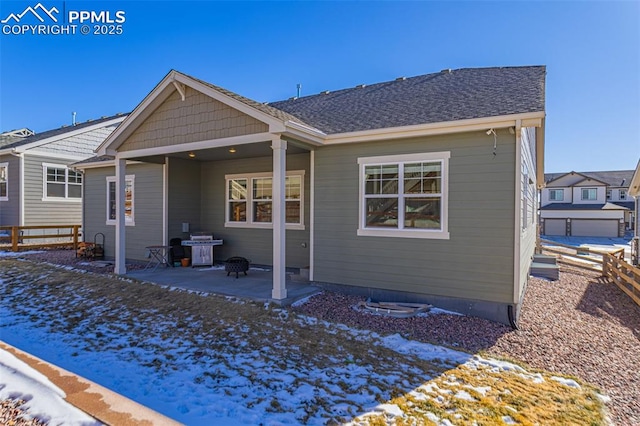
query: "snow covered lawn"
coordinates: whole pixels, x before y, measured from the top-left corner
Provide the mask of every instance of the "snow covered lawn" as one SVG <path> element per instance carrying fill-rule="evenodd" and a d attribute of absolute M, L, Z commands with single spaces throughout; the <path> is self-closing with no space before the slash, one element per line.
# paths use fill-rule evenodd
<path fill-rule="evenodd" d="M 2 340 L 120 393 L 185 424 L 358 424 L 403 423 L 471 424 L 473 420 L 510 423 L 525 420 L 538 424 L 565 423 L 603 424 L 602 404 L 592 388 L 543 372 L 528 371 L 516 365 L 405 339 L 397 334 L 384 336 L 294 313 L 278 307 L 192 293 L 129 280 L 15 259 L 0 258 L 0 335 Z M 8 378 L 0 372 L 0 389 Z"/>

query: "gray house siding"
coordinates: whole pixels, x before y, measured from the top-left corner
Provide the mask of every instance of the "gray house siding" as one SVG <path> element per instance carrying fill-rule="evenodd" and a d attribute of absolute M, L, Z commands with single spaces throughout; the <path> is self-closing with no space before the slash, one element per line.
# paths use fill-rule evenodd
<path fill-rule="evenodd" d="M 496 155 L 493 154 L 494 139 L 483 132 L 474 132 L 414 139 L 331 146 L 326 146 L 317 150 L 315 164 L 315 244 L 314 277 L 316 281 L 361 287 L 502 303 L 511 303 L 513 299 L 514 265 L 514 219 L 515 137 L 505 130 L 498 131 Z M 449 207 L 448 211 L 450 239 L 444 240 L 358 236 L 359 174 L 358 157 L 450 151 L 449 172 Z"/>
<path fill-rule="evenodd" d="M 63 165 L 69 163 L 61 159 L 39 156 L 25 155 L 24 165 L 25 169 L 24 174 L 24 224 L 28 226 L 39 225 L 47 225 L 80 224 L 82 220 L 82 203 L 80 199 L 53 201 L 44 201 L 43 178 L 43 163 L 58 164 Z"/>
<path fill-rule="evenodd" d="M 126 226 L 126 259 L 147 260 L 147 253 L 146 246 L 163 244 L 163 165 L 144 163 L 140 164 L 127 165 L 126 174 L 134 176 L 134 226 Z M 105 235 L 105 256 L 112 259 L 115 254 L 115 225 L 107 225 L 106 197 L 107 185 L 107 177 L 115 175 L 115 167 L 85 169 L 84 185 L 84 240 L 92 242 L 96 233 L 100 232 Z"/>
<path fill-rule="evenodd" d="M 20 226 L 20 160 L 18 157 L 11 155 L 6 155 L 4 156 L 0 156 L 0 163 L 8 163 L 8 185 L 7 190 L 8 200 L 4 201 L 0 201 L 0 226 Z"/>
<path fill-rule="evenodd" d="M 191 232 L 208 231 L 201 226 L 201 163 L 191 160 L 186 160 L 170 158 L 168 168 L 168 235 L 169 239 L 176 237 L 184 239 L 188 239 Z M 189 223 L 189 232 L 185 233 L 182 232 L 182 223 Z"/>
<path fill-rule="evenodd" d="M 212 231 L 215 237 L 224 239 L 224 246 L 215 249 L 215 256 L 218 260 L 233 256 L 242 256 L 250 259 L 254 264 L 273 265 L 272 242 L 273 235 L 271 229 L 239 228 L 225 228 L 225 198 L 226 190 L 225 174 L 272 172 L 272 157 L 262 157 L 220 162 L 213 162 L 203 163 L 201 167 L 202 175 L 202 212 L 201 223 L 204 229 Z M 304 170 L 304 216 L 305 230 L 294 230 L 290 229 L 286 231 L 286 266 L 297 268 L 308 266 L 310 261 L 309 254 L 309 223 L 310 189 L 309 154 L 287 155 L 287 170 Z"/>

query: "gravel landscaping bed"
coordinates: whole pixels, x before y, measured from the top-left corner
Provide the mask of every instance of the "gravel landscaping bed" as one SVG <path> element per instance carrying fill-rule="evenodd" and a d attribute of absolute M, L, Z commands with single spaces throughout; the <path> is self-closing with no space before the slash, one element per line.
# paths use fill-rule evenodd
<path fill-rule="evenodd" d="M 37 419 L 29 418 L 29 415 L 20 408 L 26 403 L 22 400 L 14 400 L 9 399 L 0 401 L 0 425 L 23 426 L 43 426 L 47 423 Z"/>
<path fill-rule="evenodd" d="M 478 318 L 454 315 L 431 315 L 406 319 L 392 318 L 358 311 L 354 308 L 363 298 L 325 293 L 315 297 L 296 309 L 310 315 L 316 315 L 324 319 L 384 333 L 400 333 L 407 338 L 441 344 L 474 352 L 483 351 L 491 355 L 511 358 L 537 368 L 575 376 L 600 388 L 612 401 L 607 405 L 612 422 L 619 425 L 640 425 L 640 307 L 614 285 L 603 280 L 598 274 L 574 268 L 562 267 L 559 281 L 553 282 L 536 278 L 530 279 L 519 322 L 519 329 L 514 331 L 510 327 Z"/>
<path fill-rule="evenodd" d="M 535 278 L 530 280 L 519 323 L 519 330 L 478 318 L 448 314 L 428 315 L 402 319 L 373 314 L 356 308 L 362 298 L 325 292 L 292 309 L 321 319 L 379 332 L 384 334 L 397 333 L 414 340 L 436 343 L 475 353 L 479 351 L 495 356 L 507 357 L 527 364 L 532 367 L 571 375 L 599 387 L 612 400 L 607 405 L 611 419 L 615 424 L 624 425 L 640 424 L 640 312 L 640 308 L 614 285 L 603 280 L 596 274 L 563 266 L 559 281 L 552 282 Z M 77 259 L 68 251 L 52 251 L 28 255 L 29 259 L 68 265 L 97 272 L 110 273 L 112 268 L 96 268 L 89 262 Z"/>

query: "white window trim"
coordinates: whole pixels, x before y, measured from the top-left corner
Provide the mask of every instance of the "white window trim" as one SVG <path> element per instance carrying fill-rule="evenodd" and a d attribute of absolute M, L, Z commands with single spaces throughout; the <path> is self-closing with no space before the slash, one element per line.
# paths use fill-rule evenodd
<path fill-rule="evenodd" d="M 130 180 L 132 191 L 132 210 L 130 218 L 125 215 L 125 226 L 135 226 L 135 175 L 125 175 L 125 183 Z M 109 185 L 111 182 L 116 183 L 116 176 L 106 176 L 106 205 L 105 203 L 106 210 L 106 225 L 116 225 L 116 219 L 109 219 Z"/>
<path fill-rule="evenodd" d="M 626 201 L 627 199 L 627 190 L 625 189 L 620 189 L 619 192 L 619 200 L 622 201 Z"/>
<path fill-rule="evenodd" d="M 581 201 L 596 201 L 598 198 L 597 188 L 581 188 Z M 586 198 L 584 197 L 584 193 L 585 189 L 587 191 L 591 191 L 591 190 L 595 191 L 595 198 Z"/>
<path fill-rule="evenodd" d="M 82 203 L 82 187 L 83 183 L 80 184 L 81 190 L 81 197 L 75 198 L 71 198 L 68 196 L 69 180 L 69 170 L 68 166 L 63 164 L 47 163 L 42 163 L 43 179 L 43 192 L 42 201 L 52 202 L 71 203 Z M 65 170 L 65 180 L 64 184 L 65 188 L 65 197 L 49 197 L 47 194 L 47 168 L 57 168 Z M 84 183 L 84 177 L 81 173 L 83 181 Z"/>
<path fill-rule="evenodd" d="M 5 168 L 6 170 L 6 182 L 5 180 L 6 186 L 6 195 L 4 196 L 0 196 L 0 201 L 8 201 L 9 189 L 9 170 L 8 172 L 9 167 L 9 163 L 7 162 L 2 162 L 4 163 L 0 163 L 0 168 Z"/>
<path fill-rule="evenodd" d="M 564 189 L 557 189 L 553 188 L 555 189 L 549 189 L 549 201 L 564 201 Z M 551 194 L 553 193 L 559 193 L 562 195 L 561 198 L 553 198 Z"/>
<path fill-rule="evenodd" d="M 273 172 L 262 172 L 260 173 L 253 173 L 231 174 L 225 175 L 225 228 L 241 228 L 264 229 L 272 229 L 274 225 L 270 222 L 253 222 L 253 186 L 252 182 L 254 178 L 265 178 L 263 177 L 273 178 Z M 239 222 L 231 221 L 229 215 L 229 203 L 230 203 L 228 187 L 229 181 L 235 179 L 247 179 L 247 222 Z M 305 170 L 293 170 L 285 172 L 287 177 L 294 176 L 300 176 L 301 180 L 300 209 L 300 224 L 288 223 L 285 224 L 285 229 L 290 230 L 305 230 L 305 226 L 304 217 L 305 217 L 304 204 Z"/>
<path fill-rule="evenodd" d="M 449 167 L 450 151 L 440 152 L 406 154 L 385 156 L 365 157 L 358 158 L 359 172 L 359 217 L 357 233 L 358 236 L 368 236 L 402 238 L 441 239 L 449 239 L 450 235 L 448 229 L 448 193 Z M 431 161 L 440 161 L 442 165 L 441 172 L 441 229 L 437 230 L 429 229 L 388 229 L 366 228 L 365 189 L 365 180 L 364 178 L 365 166 L 370 165 L 384 165 L 417 162 L 429 162 Z"/>

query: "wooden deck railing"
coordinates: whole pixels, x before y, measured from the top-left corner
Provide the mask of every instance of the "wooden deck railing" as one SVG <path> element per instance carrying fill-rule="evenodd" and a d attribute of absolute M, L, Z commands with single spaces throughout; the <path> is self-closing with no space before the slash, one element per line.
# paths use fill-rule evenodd
<path fill-rule="evenodd" d="M 623 260 L 611 255 L 607 255 L 604 259 L 603 270 L 603 275 L 607 277 L 612 281 L 633 300 L 637 304 L 640 306 L 640 268 L 635 267 Z"/>
<path fill-rule="evenodd" d="M 80 234 L 81 225 L 74 224 L 70 225 L 46 225 L 24 226 L 0 226 L 0 248 L 9 248 L 15 252 L 25 248 L 40 248 L 49 247 L 70 246 L 77 251 Z M 48 243 L 43 241 L 55 239 L 58 241 Z M 47 233 L 46 230 L 57 230 L 58 232 Z M 38 233 L 31 233 L 35 230 L 42 230 Z"/>
<path fill-rule="evenodd" d="M 612 256 L 620 260 L 624 260 L 624 248 L 617 249 L 612 251 L 599 250 L 587 247 L 580 247 L 563 244 L 548 240 L 540 239 L 540 252 L 545 252 L 560 255 L 560 261 L 564 261 L 574 266 L 590 270 L 603 271 L 604 260 L 606 256 Z"/>

